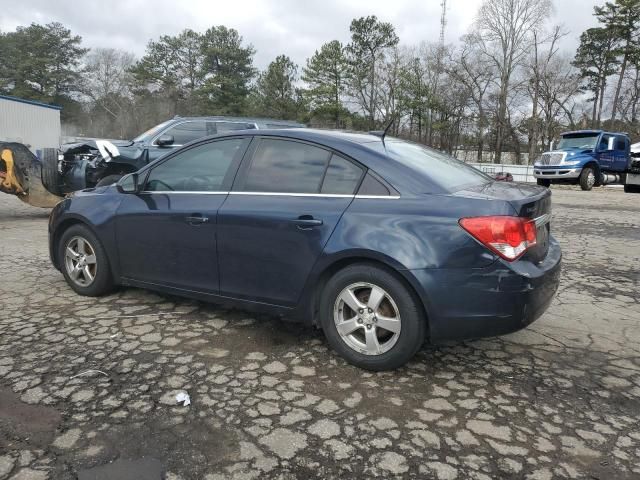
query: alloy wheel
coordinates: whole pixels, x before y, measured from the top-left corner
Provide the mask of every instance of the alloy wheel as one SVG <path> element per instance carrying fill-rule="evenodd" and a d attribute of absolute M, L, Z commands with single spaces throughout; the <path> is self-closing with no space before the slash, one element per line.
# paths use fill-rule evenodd
<path fill-rule="evenodd" d="M 70 279 L 76 284 L 82 287 L 87 287 L 92 284 L 95 279 L 97 271 L 97 261 L 94 248 L 84 237 L 76 236 L 70 239 L 65 248 L 65 267 Z"/>
<path fill-rule="evenodd" d="M 346 286 L 338 296 L 334 305 L 334 322 L 338 333 L 344 342 L 352 349 L 362 354 L 369 355 L 381 355 L 393 348 L 399 337 L 401 329 L 401 320 L 399 310 L 392 297 L 382 288 L 371 283 L 359 282 Z"/>

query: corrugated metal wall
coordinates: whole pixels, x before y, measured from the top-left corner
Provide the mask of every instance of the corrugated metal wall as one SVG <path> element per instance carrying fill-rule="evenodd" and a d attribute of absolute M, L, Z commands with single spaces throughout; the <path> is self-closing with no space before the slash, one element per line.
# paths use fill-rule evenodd
<path fill-rule="evenodd" d="M 18 101 L 0 98 L 0 140 L 20 142 L 28 146 L 34 152 L 50 147 L 58 148 L 60 144 L 61 129 L 60 118 L 60 110 L 43 106 L 25 103 Z"/>

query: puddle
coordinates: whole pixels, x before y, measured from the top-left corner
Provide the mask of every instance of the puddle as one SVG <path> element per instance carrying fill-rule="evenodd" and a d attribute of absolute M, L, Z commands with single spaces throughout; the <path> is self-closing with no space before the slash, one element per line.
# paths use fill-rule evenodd
<path fill-rule="evenodd" d="M 12 390 L 0 388 L 0 446 L 7 437 L 13 437 L 22 440 L 28 440 L 29 444 L 42 448 L 48 446 L 53 440 L 56 428 L 61 423 L 61 415 L 55 408 L 37 405 L 30 405 L 23 402 Z"/>

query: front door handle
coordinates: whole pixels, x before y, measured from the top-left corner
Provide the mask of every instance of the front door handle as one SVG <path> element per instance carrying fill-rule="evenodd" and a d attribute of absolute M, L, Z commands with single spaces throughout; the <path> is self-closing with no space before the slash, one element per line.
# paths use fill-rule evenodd
<path fill-rule="evenodd" d="M 301 230 L 309 230 L 314 227 L 323 225 L 323 221 L 320 219 L 316 219 L 310 215 L 302 215 L 293 221 L 297 224 L 297 228 Z"/>
<path fill-rule="evenodd" d="M 209 218 L 201 215 L 199 214 L 193 214 L 195 215 L 187 216 L 186 219 L 187 223 L 191 225 L 198 225 L 206 223 L 209 221 Z"/>

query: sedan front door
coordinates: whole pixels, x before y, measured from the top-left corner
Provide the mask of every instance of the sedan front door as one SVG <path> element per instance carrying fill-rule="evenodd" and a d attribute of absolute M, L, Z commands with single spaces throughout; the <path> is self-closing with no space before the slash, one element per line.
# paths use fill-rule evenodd
<path fill-rule="evenodd" d="M 226 197 L 249 139 L 245 138 L 233 138 L 207 142 L 177 152 L 151 169 L 139 194 L 126 194 L 119 208 L 116 223 L 116 231 L 121 273 L 123 277 L 148 283 L 201 292 L 218 293 L 219 281 L 216 246 L 217 214 Z"/>

